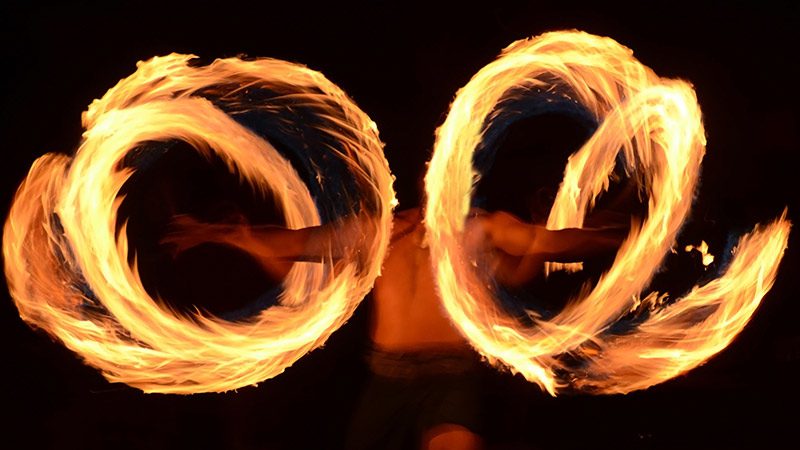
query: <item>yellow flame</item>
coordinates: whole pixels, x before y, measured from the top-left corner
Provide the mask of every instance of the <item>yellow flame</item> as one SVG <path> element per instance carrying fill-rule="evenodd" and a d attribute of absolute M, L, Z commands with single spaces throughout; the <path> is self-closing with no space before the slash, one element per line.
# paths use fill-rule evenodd
<path fill-rule="evenodd" d="M 705 147 L 705 135 L 695 94 L 688 82 L 660 78 L 634 58 L 631 51 L 613 40 L 575 31 L 549 33 L 513 43 L 493 62 L 481 69 L 457 94 L 437 137 L 425 182 L 427 198 L 425 223 L 428 229 L 433 266 L 444 307 L 462 333 L 490 361 L 520 373 L 553 395 L 567 383 L 596 393 L 627 392 L 656 384 L 697 365 L 723 348 L 740 331 L 774 279 L 790 228 L 785 216 L 769 226 L 744 238 L 727 275 L 695 290 L 675 306 L 656 313 L 623 339 L 604 338 L 602 332 L 632 309 L 666 254 L 674 246 L 677 234 L 689 212 Z M 649 197 L 648 216 L 639 228 L 633 229 L 621 247 L 614 263 L 590 293 L 571 303 L 550 320 L 541 320 L 531 313 L 535 325 L 529 328 L 500 310 L 494 301 L 492 288 L 470 261 L 474 260 L 459 243 L 470 204 L 472 189 L 480 177 L 471 164 L 486 125 L 507 96 L 520 92 L 555 92 L 587 109 L 601 123 L 596 133 L 570 158 L 546 226 L 551 229 L 581 226 L 596 197 L 607 189 L 618 152 L 623 152 L 628 169 L 644 186 Z M 555 369 L 570 371 L 557 356 L 580 351 L 593 361 L 586 373 L 573 373 L 564 380 L 556 379 Z M 675 317 L 686 319 L 685 312 L 720 305 L 701 325 L 691 326 Z M 591 357 L 588 344 L 604 350 Z M 652 293 L 648 305 L 659 295 Z"/>
<path fill-rule="evenodd" d="M 206 67 L 189 67 L 190 56 L 172 55 L 139 64 L 138 71 L 95 101 L 83 115 L 84 141 L 73 158 L 49 153 L 36 161 L 16 196 L 4 229 L 3 249 L 9 288 L 23 319 L 57 337 L 108 377 L 148 391 L 186 393 L 235 389 L 277 375 L 311 349 L 318 347 L 349 317 L 378 274 L 388 243 L 391 210 L 396 204 L 376 125 L 344 93 L 315 71 L 279 60 L 219 60 Z M 493 363 L 514 369 L 552 394 L 567 385 L 595 393 L 627 392 L 656 384 L 696 366 L 724 348 L 741 331 L 772 284 L 788 239 L 790 225 L 784 216 L 742 238 L 726 273 L 664 308 L 665 294 L 640 295 L 673 245 L 688 214 L 706 144 L 700 110 L 692 87 L 685 82 L 660 78 L 633 58 L 631 51 L 612 40 L 578 32 L 555 32 L 512 44 L 459 91 L 444 124 L 439 129 L 426 180 L 426 222 L 434 270 L 445 310 L 470 342 Z M 360 230 L 367 236 L 340 264 L 296 264 L 286 278 L 280 303 L 246 322 L 231 322 L 198 314 L 190 318 L 180 316 L 146 293 L 135 268 L 129 267 L 126 229 L 115 235 L 120 189 L 134 170 L 118 168 L 123 157 L 142 142 L 181 138 L 202 152 L 215 152 L 257 190 L 271 192 L 283 206 L 289 228 L 319 225 L 320 219 L 308 191 L 291 166 L 272 146 L 197 94 L 202 89 L 223 84 L 245 91 L 250 86 L 270 88 L 314 107 L 325 123 L 321 130 L 341 143 L 336 156 L 344 159 L 378 216 L 378 227 Z M 479 177 L 471 163 L 487 123 L 506 96 L 525 91 L 555 92 L 589 110 L 601 125 L 593 137 L 570 158 L 548 222 L 548 228 L 579 227 L 597 196 L 605 190 L 618 153 L 623 151 L 627 167 L 649 194 L 648 217 L 623 243 L 611 268 L 590 291 L 547 322 L 530 313 L 536 326 L 527 327 L 498 308 L 474 258 L 459 245 L 473 187 Z M 646 305 L 652 309 L 647 319 L 629 333 L 619 336 L 604 334 L 610 324 Z M 580 373 L 572 373 L 559 357 L 568 352 L 588 359 Z"/>
<path fill-rule="evenodd" d="M 746 325 L 763 297 L 773 285 L 781 258 L 787 244 L 790 227 L 785 212 L 780 218 L 766 226 L 760 226 L 740 239 L 729 267 L 722 276 L 702 286 L 695 287 L 690 293 L 669 306 L 654 314 L 633 333 L 597 341 L 601 348 L 598 356 L 592 358 L 584 376 L 574 380 L 576 387 L 606 393 L 624 393 L 648 387 L 667 380 L 697 366 L 726 347 Z"/>
<path fill-rule="evenodd" d="M 229 390 L 257 383 L 276 375 L 312 349 L 320 346 L 349 316 L 374 283 L 387 248 L 393 200 L 392 180 L 375 124 L 337 87 L 321 74 L 299 65 L 272 59 L 245 61 L 234 58 L 216 61 L 202 68 L 188 65 L 193 56 L 173 54 L 138 63 L 138 70 L 92 103 L 83 115 L 84 139 L 73 158 L 50 153 L 38 159 L 16 195 L 4 229 L 3 251 L 9 288 L 23 319 L 55 336 L 112 381 L 123 382 L 149 392 L 191 393 Z M 340 143 L 335 156 L 346 162 L 376 217 L 377 229 L 348 253 L 343 262 L 322 264 L 296 263 L 287 276 L 279 303 L 245 322 L 231 322 L 198 313 L 187 319 L 147 294 L 134 267 L 129 267 L 126 229 L 115 235 L 120 189 L 134 170 L 118 168 L 124 155 L 144 142 L 181 139 L 204 153 L 214 152 L 259 192 L 271 192 L 283 208 L 288 228 L 315 226 L 321 222 L 311 195 L 289 162 L 283 158 L 271 144 L 237 122 L 199 94 L 202 89 L 233 85 L 231 96 L 250 87 L 264 87 L 315 109 L 323 124 L 319 128 Z M 85 306 L 100 301 L 103 312 Z"/>
<path fill-rule="evenodd" d="M 708 266 L 713 262 L 715 258 L 713 254 L 709 253 L 709 249 L 708 245 L 705 241 L 701 241 L 701 242 L 698 246 L 691 245 L 685 245 L 685 252 L 690 252 L 693 250 L 699 252 L 702 258 L 702 263 L 704 266 Z"/>

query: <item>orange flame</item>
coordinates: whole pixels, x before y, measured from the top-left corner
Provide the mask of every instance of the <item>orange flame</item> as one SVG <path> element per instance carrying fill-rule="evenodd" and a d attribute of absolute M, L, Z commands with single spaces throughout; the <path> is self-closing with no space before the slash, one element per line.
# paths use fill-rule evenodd
<path fill-rule="evenodd" d="M 310 350 L 320 346 L 348 318 L 373 285 L 387 249 L 394 195 L 391 177 L 375 124 L 336 86 L 319 73 L 298 65 L 274 59 L 243 61 L 236 58 L 219 60 L 205 67 L 190 67 L 191 56 L 175 54 L 138 63 L 138 70 L 92 103 L 83 115 L 84 139 L 73 158 L 49 153 L 36 161 L 17 194 L 5 225 L 3 247 L 9 289 L 24 320 L 47 331 L 100 370 L 111 381 L 126 383 L 148 392 L 188 393 L 230 390 L 260 382 L 278 374 Z M 119 168 L 123 156 L 144 142 L 182 139 L 204 153 L 215 152 L 258 192 L 271 192 L 282 206 L 288 228 L 318 226 L 320 218 L 311 195 L 289 162 L 268 142 L 241 125 L 200 95 L 203 88 L 233 86 L 230 97 L 251 87 L 264 87 L 314 108 L 323 123 L 320 128 L 342 145 L 331 154 L 348 164 L 369 210 L 375 212 L 377 227 L 362 230 L 367 237 L 338 262 L 295 264 L 285 279 L 279 305 L 267 309 L 245 322 L 231 322 L 197 313 L 188 318 L 171 311 L 161 300 L 151 298 L 143 287 L 136 268 L 128 265 L 128 243 L 125 227 L 115 235 L 121 188 L 135 171 Z M 98 301 L 103 308 L 87 308 Z"/>
<path fill-rule="evenodd" d="M 709 253 L 709 249 L 708 245 L 705 241 L 701 241 L 699 245 L 695 246 L 693 245 L 689 245 L 685 246 L 685 251 L 688 252 L 695 250 L 701 255 L 702 259 L 702 263 L 704 266 L 708 266 L 713 262 L 715 258 L 713 254 Z"/>
<path fill-rule="evenodd" d="M 657 384 L 696 366 L 725 347 L 740 332 L 773 282 L 787 241 L 790 225 L 784 215 L 774 223 L 743 237 L 730 267 L 724 276 L 692 291 L 674 305 L 654 313 L 636 329 L 623 337 L 607 338 L 600 334 L 632 309 L 668 251 L 674 246 L 678 232 L 689 212 L 706 144 L 700 111 L 693 88 L 684 81 L 662 79 L 634 58 L 631 51 L 609 38 L 571 31 L 548 33 L 529 40 L 518 41 L 506 48 L 498 59 L 483 68 L 457 93 L 445 122 L 440 127 L 426 179 L 427 204 L 425 221 L 429 234 L 433 267 L 444 306 L 456 325 L 478 351 L 494 363 L 520 373 L 553 395 L 568 385 L 596 393 L 628 392 Z M 471 164 L 486 124 L 492 120 L 501 101 L 519 91 L 557 93 L 587 109 L 601 125 L 595 134 L 570 159 L 546 226 L 551 229 L 579 227 L 595 199 L 607 188 L 618 152 L 624 152 L 628 172 L 636 175 L 649 194 L 648 216 L 639 228 L 633 229 L 619 251 L 613 265 L 589 294 L 571 302 L 552 320 L 542 320 L 530 311 L 535 326 L 528 328 L 496 307 L 491 286 L 485 283 L 473 256 L 460 245 L 473 187 L 480 177 Z M 558 357 L 570 351 L 591 359 L 589 366 L 563 380 L 556 378 L 554 370 L 571 371 Z M 697 323 L 690 322 L 693 313 L 709 308 L 715 311 Z M 645 298 L 651 303 L 660 296 L 655 292 Z"/>

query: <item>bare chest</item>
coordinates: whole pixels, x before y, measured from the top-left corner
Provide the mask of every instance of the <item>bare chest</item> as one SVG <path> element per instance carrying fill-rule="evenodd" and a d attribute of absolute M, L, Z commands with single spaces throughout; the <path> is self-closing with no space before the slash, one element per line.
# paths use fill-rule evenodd
<path fill-rule="evenodd" d="M 382 275 L 376 281 L 374 294 L 377 302 L 386 303 L 400 302 L 404 308 L 419 307 L 421 303 L 436 302 L 437 298 L 435 292 L 431 271 L 430 254 L 424 239 L 424 226 L 417 224 L 412 231 L 405 233 L 392 244 L 383 266 Z"/>

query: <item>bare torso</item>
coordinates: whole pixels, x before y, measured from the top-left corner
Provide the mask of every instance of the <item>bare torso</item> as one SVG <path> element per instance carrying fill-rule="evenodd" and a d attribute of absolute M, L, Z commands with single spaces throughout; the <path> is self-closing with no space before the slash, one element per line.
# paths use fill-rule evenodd
<path fill-rule="evenodd" d="M 430 253 L 425 241 L 425 230 L 420 209 L 412 209 L 396 213 L 394 221 L 394 237 L 383 266 L 382 274 L 375 282 L 373 293 L 374 308 L 370 322 L 370 335 L 374 344 L 383 349 L 396 351 L 417 350 L 428 348 L 468 348 L 467 342 L 447 317 L 436 293 L 435 283 L 431 271 Z"/>
<path fill-rule="evenodd" d="M 468 349 L 469 345 L 448 317 L 437 294 L 421 210 L 417 208 L 395 213 L 390 250 L 383 262 L 382 276 L 376 279 L 373 289 L 374 308 L 370 322 L 370 337 L 376 346 L 389 351 L 415 351 L 437 348 Z M 490 249 L 485 253 L 486 265 L 493 279 L 506 286 L 518 286 L 540 274 L 547 254 L 554 261 L 581 261 L 583 256 L 617 249 L 627 232 L 624 228 L 588 231 L 573 229 L 547 231 L 542 227 L 525 224 L 506 212 L 477 216 L 482 219 L 473 223 L 478 234 L 467 234 L 488 242 Z M 202 223 L 188 216 L 182 216 L 175 220 L 174 229 L 163 241 L 174 246 L 173 255 L 204 242 L 214 242 L 243 249 L 260 261 L 266 272 L 276 279 L 284 279 L 294 262 L 329 250 L 330 233 L 340 233 L 339 228 L 313 227 L 296 230 L 273 226 L 221 225 Z M 494 230 L 485 235 L 485 230 Z"/>
<path fill-rule="evenodd" d="M 468 350 L 469 346 L 443 310 L 434 281 L 421 210 L 413 209 L 395 214 L 391 244 L 383 265 L 382 275 L 375 281 L 373 289 L 373 311 L 370 323 L 370 336 L 374 345 L 389 352 L 416 352 L 432 349 Z M 575 229 L 553 231 L 525 224 L 507 213 L 493 213 L 468 224 L 464 242 L 471 246 L 475 237 L 492 247 L 485 254 L 490 273 L 498 282 L 511 286 L 519 284 L 540 274 L 545 257 L 551 257 L 555 261 L 579 261 L 579 256 L 616 249 L 624 237 L 617 232 L 586 232 Z M 177 217 L 173 230 L 163 241 L 174 245 L 174 254 L 205 242 L 214 242 L 243 249 L 260 260 L 266 272 L 277 279 L 284 278 L 294 261 L 306 260 L 314 255 L 320 258 L 325 250 L 330 251 L 331 233 L 341 233 L 341 229 L 322 226 L 294 230 L 272 226 L 253 227 L 245 225 L 208 225 L 186 216 Z M 482 449 L 481 439 L 471 430 L 458 424 L 444 423 L 425 431 L 421 448 L 428 449 L 439 448 Z"/>

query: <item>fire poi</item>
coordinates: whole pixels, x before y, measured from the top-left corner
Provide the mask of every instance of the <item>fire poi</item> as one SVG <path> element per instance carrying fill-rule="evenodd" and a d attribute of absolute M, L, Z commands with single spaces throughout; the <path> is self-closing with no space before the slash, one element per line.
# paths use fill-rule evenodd
<path fill-rule="evenodd" d="M 205 66 L 191 66 L 192 56 L 174 54 L 139 63 L 137 71 L 91 104 L 83 116 L 84 139 L 73 156 L 46 154 L 37 160 L 17 193 L 5 225 L 3 247 L 9 289 L 23 320 L 51 334 L 114 382 L 123 382 L 147 392 L 189 393 L 226 391 L 272 378 L 322 343 L 350 317 L 377 277 L 389 243 L 394 196 L 392 180 L 374 122 L 322 74 L 285 61 L 224 59 Z M 742 236 L 724 273 L 665 306 L 656 306 L 663 293 L 645 291 L 689 216 L 706 144 L 701 113 L 692 87 L 686 82 L 661 78 L 633 58 L 632 51 L 610 39 L 567 30 L 513 43 L 459 91 L 437 136 L 425 183 L 427 198 L 425 221 L 432 263 L 443 307 L 463 336 L 492 364 L 518 372 L 553 395 L 567 387 L 591 393 L 623 393 L 652 386 L 692 369 L 726 347 L 743 328 L 774 281 L 791 227 L 785 215 Z M 126 228 L 116 229 L 123 185 L 138 168 L 125 159 L 148 142 L 184 140 L 203 153 L 214 153 L 257 191 L 271 193 L 281 205 L 288 228 L 301 228 L 338 221 L 346 224 L 359 245 L 345 248 L 343 256 L 312 263 L 296 263 L 284 280 L 279 302 L 245 321 L 230 321 L 199 312 L 186 318 L 146 292 L 129 254 Z M 461 244 L 474 186 L 481 176 L 473 161 L 496 150 L 485 142 L 515 100 L 527 98 L 565 105 L 591 115 L 599 126 L 596 132 L 570 159 L 546 226 L 551 229 L 581 226 L 595 199 L 609 187 L 609 176 L 619 160 L 648 196 L 647 217 L 624 241 L 612 265 L 593 288 L 547 321 L 530 311 L 531 325 L 511 316 L 498 305 L 493 284 L 487 284 L 479 258 Z M 302 174 L 251 123 L 267 116 L 278 131 L 295 126 L 315 131 L 299 136 L 319 140 L 296 155 L 307 163 L 308 173 Z M 609 334 L 609 327 L 634 310 L 650 308 L 647 318 L 624 334 Z M 326 163 L 345 169 L 350 176 L 334 189 L 326 188 Z M 550 265 L 549 270 L 580 270 L 580 265 Z M 564 363 L 564 354 L 581 359 L 580 368 Z M 369 221 L 348 221 L 355 214 Z"/>
<path fill-rule="evenodd" d="M 371 287 L 386 251 L 392 199 L 391 179 L 375 124 L 339 89 L 319 73 L 292 63 L 270 59 L 247 61 L 236 59 L 219 60 L 206 67 L 191 67 L 192 56 L 174 54 L 138 64 L 138 70 L 94 102 L 83 115 L 84 139 L 73 158 L 49 153 L 37 160 L 18 192 L 5 226 L 4 251 L 9 288 L 23 319 L 58 338 L 111 381 L 126 383 L 148 392 L 187 393 L 228 390 L 251 385 L 278 374 L 309 351 L 317 347 L 348 318 Z M 380 232 L 354 229 L 365 238 L 341 259 L 295 265 L 285 279 L 279 303 L 246 321 L 232 322 L 198 313 L 184 318 L 145 291 L 135 266 L 128 265 L 128 243 L 125 226 L 116 234 L 117 212 L 122 200 L 117 194 L 136 169 L 124 165 L 126 155 L 146 142 L 182 139 L 202 152 L 216 152 L 225 163 L 257 191 L 269 191 L 281 204 L 288 227 L 300 228 L 340 219 L 353 212 L 370 212 Z M 306 182 L 322 182 L 324 167 L 305 182 L 272 144 L 237 121 L 245 121 L 257 109 L 278 122 L 292 120 L 291 111 L 312 112 L 325 157 L 347 166 L 353 175 L 349 185 L 336 191 L 340 196 L 315 201 Z M 306 161 L 314 162 L 314 155 L 305 154 Z M 257 95 L 257 103 L 247 99 Z"/>

